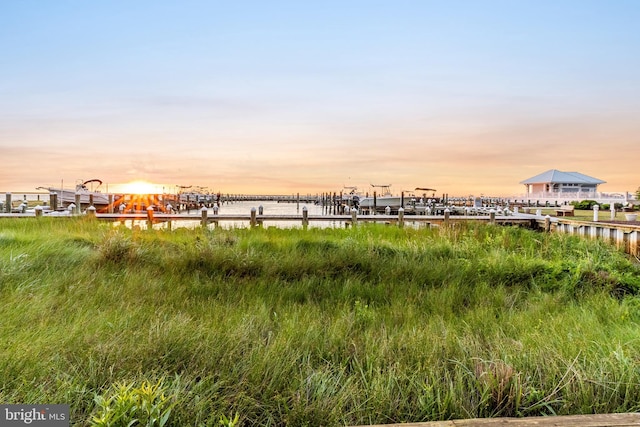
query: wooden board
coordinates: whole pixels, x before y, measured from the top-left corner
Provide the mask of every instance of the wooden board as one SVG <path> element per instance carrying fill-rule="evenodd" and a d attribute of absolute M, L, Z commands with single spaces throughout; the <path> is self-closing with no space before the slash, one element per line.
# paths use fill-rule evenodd
<path fill-rule="evenodd" d="M 477 426 L 484 427 L 500 427 L 504 426 L 511 427 L 517 426 L 530 427 L 615 427 L 640 426 L 640 413 L 623 413 L 619 414 L 606 414 L 584 415 L 533 417 L 519 418 L 492 418 L 457 420 L 396 424 L 383 424 L 368 426 L 366 427 L 473 427 Z"/>

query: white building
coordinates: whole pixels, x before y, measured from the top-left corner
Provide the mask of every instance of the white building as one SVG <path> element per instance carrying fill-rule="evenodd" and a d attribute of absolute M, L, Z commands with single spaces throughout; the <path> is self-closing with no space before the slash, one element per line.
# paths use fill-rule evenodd
<path fill-rule="evenodd" d="M 552 169 L 521 182 L 526 188 L 526 194 L 548 197 L 559 196 L 580 197 L 589 198 L 589 196 L 595 197 L 597 192 L 598 185 L 605 183 L 605 181 L 576 172 L 564 172 Z"/>
<path fill-rule="evenodd" d="M 622 203 L 631 199 L 633 195 L 626 193 L 603 193 L 598 191 L 598 186 L 606 181 L 576 172 L 565 172 L 552 169 L 545 172 L 520 182 L 526 187 L 526 191 L 524 195 L 518 196 L 524 199 L 534 201 L 566 203 L 570 201 L 591 200 L 595 200 L 601 203 Z"/>

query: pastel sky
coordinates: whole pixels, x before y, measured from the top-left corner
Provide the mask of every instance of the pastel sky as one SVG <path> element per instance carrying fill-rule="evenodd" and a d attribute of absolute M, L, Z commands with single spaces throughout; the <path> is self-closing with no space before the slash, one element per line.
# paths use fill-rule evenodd
<path fill-rule="evenodd" d="M 519 182 L 550 169 L 580 172 L 606 181 L 602 191 L 635 191 L 640 185 L 640 2 L 635 0 L 478 0 L 162 1 L 21 0 L 0 2 L 0 191 L 34 191 L 36 187 L 99 178 L 112 187 L 137 179 L 164 185 L 198 185 L 226 193 L 292 194 L 337 191 L 348 185 L 370 190 L 369 184 L 391 184 L 394 192 L 427 186 L 452 195 L 510 195 L 525 192 Z"/>

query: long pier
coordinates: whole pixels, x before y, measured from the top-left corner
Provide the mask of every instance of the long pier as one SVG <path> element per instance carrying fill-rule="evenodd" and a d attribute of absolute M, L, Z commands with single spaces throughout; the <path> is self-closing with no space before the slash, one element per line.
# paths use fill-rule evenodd
<path fill-rule="evenodd" d="M 300 225 L 305 228 L 312 224 L 323 224 L 327 226 L 355 226 L 359 223 L 373 222 L 399 226 L 411 225 L 427 227 L 447 227 L 462 222 L 482 222 L 491 224 L 523 226 L 544 231 L 571 234 L 588 238 L 604 240 L 640 260 L 640 225 L 636 222 L 594 222 L 552 217 L 548 215 L 520 213 L 500 214 L 492 210 L 488 214 L 472 215 L 451 215 L 447 209 L 442 215 L 404 215 L 403 210 L 397 214 L 359 215 L 355 209 L 349 214 L 309 215 L 307 209 L 303 207 L 301 215 L 264 215 L 253 207 L 247 214 L 218 214 L 216 209 L 212 215 L 208 208 L 203 208 L 196 214 L 179 214 L 159 213 L 150 208 L 146 212 L 130 213 L 99 213 L 90 207 L 85 215 L 104 221 L 138 224 L 145 224 L 148 229 L 163 223 L 170 229 L 173 223 L 187 221 L 203 227 L 217 227 L 221 224 L 239 222 L 253 227 L 262 226 L 266 223 L 278 223 L 287 222 Z M 0 214 L 0 218 L 35 218 L 44 216 L 42 207 L 33 212 Z M 79 215 L 68 211 L 51 213 L 46 216 L 70 217 Z"/>

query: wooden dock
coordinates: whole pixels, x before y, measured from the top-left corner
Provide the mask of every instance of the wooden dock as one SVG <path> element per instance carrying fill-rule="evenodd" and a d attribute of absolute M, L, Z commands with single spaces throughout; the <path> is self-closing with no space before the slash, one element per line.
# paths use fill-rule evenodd
<path fill-rule="evenodd" d="M 625 222 L 601 222 L 579 221 L 562 218 L 563 219 L 557 219 L 553 222 L 551 231 L 561 233 L 577 235 L 586 238 L 603 240 L 614 245 L 618 248 L 640 260 L 640 226 L 635 222 L 623 223 Z"/>
<path fill-rule="evenodd" d="M 415 423 L 372 425 L 365 427 L 501 427 L 505 426 L 510 427 L 581 427 L 621 427 L 640 426 L 640 413 L 622 413 L 618 414 L 602 414 L 580 415 L 556 416 L 544 416 L 520 418 L 493 418 L 440 421 Z"/>
<path fill-rule="evenodd" d="M 359 223 L 375 222 L 403 227 L 407 225 L 429 227 L 445 227 L 462 222 L 476 222 L 503 225 L 517 225 L 545 231 L 573 234 L 588 238 L 604 240 L 640 260 L 640 225 L 632 222 L 624 223 L 578 221 L 571 219 L 529 214 L 496 215 L 495 211 L 487 215 L 450 215 L 445 211 L 444 215 L 410 215 L 398 214 L 360 215 L 354 210 L 348 215 L 308 215 L 307 210 L 303 208 L 302 215 L 263 215 L 254 209 L 248 214 L 225 215 L 213 214 L 206 208 L 202 208 L 197 214 L 176 214 L 160 213 L 150 209 L 144 212 L 120 214 L 114 213 L 99 213 L 89 208 L 86 214 L 104 221 L 145 224 L 148 229 L 157 224 L 166 224 L 169 228 L 176 222 L 190 221 L 203 227 L 216 226 L 226 223 L 244 223 L 250 226 L 261 226 L 268 224 L 288 222 L 306 227 L 312 223 L 327 226 L 355 226 Z M 37 217 L 45 215 L 40 211 L 26 213 L 0 214 L 0 217 Z M 66 212 L 67 216 L 79 215 L 79 213 L 72 214 Z"/>

